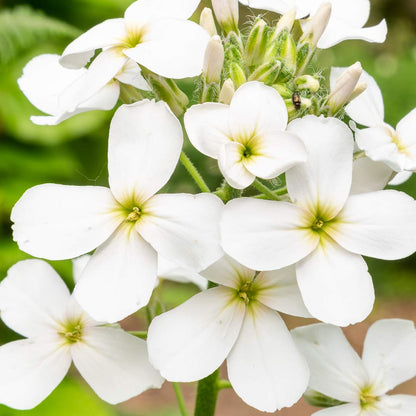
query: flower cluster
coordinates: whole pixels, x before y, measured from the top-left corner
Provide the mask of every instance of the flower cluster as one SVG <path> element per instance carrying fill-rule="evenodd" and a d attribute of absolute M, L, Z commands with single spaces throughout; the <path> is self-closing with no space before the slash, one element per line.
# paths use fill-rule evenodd
<path fill-rule="evenodd" d="M 43 184 L 27 190 L 12 209 L 13 237 L 23 251 L 35 257 L 50 260 L 74 259 L 75 287 L 72 295 L 51 267 L 44 260 L 32 259 L 14 265 L 0 286 L 0 310 L 3 322 L 27 339 L 0 346 L 0 402 L 19 409 L 35 407 L 60 383 L 72 361 L 101 399 L 117 404 L 150 388 L 159 388 L 165 379 L 172 382 L 206 381 L 227 358 L 228 378 L 235 391 L 247 404 L 268 413 L 295 404 L 305 392 L 312 404 L 334 406 L 318 415 L 414 415 L 416 406 L 414 396 L 385 396 L 392 387 L 416 375 L 416 331 L 411 321 L 382 320 L 368 331 L 362 363 L 347 344 L 339 328 L 364 320 L 372 310 L 375 295 L 371 277 L 362 256 L 391 260 L 407 257 L 416 251 L 416 201 L 404 193 L 384 187 L 405 180 L 416 168 L 415 109 L 394 128 L 384 123 L 383 97 L 373 78 L 356 63 L 347 68 L 332 68 L 329 83 L 309 65 L 317 52 L 350 38 L 382 43 L 387 31 L 385 21 L 364 29 L 371 8 L 368 0 L 348 2 L 313 0 L 241 0 L 241 4 L 283 14 L 274 27 L 258 15 L 244 31 L 239 30 L 238 0 L 212 0 L 213 9 L 203 9 L 199 25 L 189 20 L 200 0 L 137 0 L 127 9 L 123 18 L 111 19 L 97 25 L 69 44 L 61 56 L 40 55 L 27 64 L 18 84 L 30 101 L 47 115 L 31 117 L 34 123 L 53 125 L 84 111 L 112 109 L 121 100 L 110 125 L 108 147 L 108 187 Z M 123 331 L 116 323 L 147 305 L 160 279 L 195 282 L 202 291 L 175 309 L 152 317 L 145 341 Z M 216 160 L 225 182 L 213 193 L 183 150 L 184 135 L 200 153 Z M 179 159 L 201 189 L 200 195 L 158 193 L 170 180 Z M 289 331 L 278 312 L 325 322 Z M 199 103 L 193 106 L 174 80 L 193 76 Z M 346 124 L 346 115 L 361 126 Z M 215 379 L 215 392 L 221 384 Z"/>

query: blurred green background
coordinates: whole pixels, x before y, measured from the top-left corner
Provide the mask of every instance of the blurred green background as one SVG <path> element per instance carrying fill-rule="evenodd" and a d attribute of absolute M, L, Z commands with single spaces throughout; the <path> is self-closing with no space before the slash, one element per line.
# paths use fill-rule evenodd
<path fill-rule="evenodd" d="M 67 43 L 83 31 L 107 18 L 120 17 L 132 0 L 72 0 L 68 1 L 46 0 L 0 0 L 0 279 L 6 275 L 7 269 L 17 261 L 29 257 L 18 250 L 11 236 L 10 210 L 25 190 L 32 186 L 47 182 L 78 185 L 107 185 L 106 155 L 108 130 L 112 112 L 92 112 L 77 116 L 56 127 L 40 127 L 32 124 L 29 119 L 30 115 L 41 114 L 27 100 L 18 88 L 16 81 L 21 74 L 23 66 L 33 57 L 42 53 L 61 53 Z M 388 39 L 383 45 L 371 44 L 359 41 L 347 41 L 327 51 L 321 51 L 318 55 L 320 66 L 348 66 L 358 60 L 377 80 L 383 92 L 387 122 L 394 126 L 405 115 L 416 106 L 416 0 L 373 0 L 370 24 L 378 23 L 383 16 L 387 19 L 389 30 Z M 68 378 L 50 398 L 37 409 L 29 412 L 18 412 L 0 406 L 0 416 L 20 414 L 38 416 L 81 416 L 86 415 L 109 416 L 123 413 L 102 403 L 79 381 Z M 401 261 L 389 262 L 368 260 L 378 295 L 384 299 L 416 299 L 416 256 Z M 217 173 L 216 162 L 200 156 L 189 148 L 192 157 L 203 171 L 207 173 L 211 187 L 215 189 L 220 183 Z M 175 178 L 169 186 L 169 191 L 197 192 L 182 167 L 178 166 Z M 168 285 L 167 299 L 173 304 L 193 293 L 192 287 Z M 67 262 L 52 262 L 54 266 L 71 286 L 71 263 Z M 416 198 L 416 176 L 399 188 Z M 13 339 L 14 334 L 0 323 L 0 343 Z M 278 17 L 270 13 L 266 17 L 272 20 Z"/>

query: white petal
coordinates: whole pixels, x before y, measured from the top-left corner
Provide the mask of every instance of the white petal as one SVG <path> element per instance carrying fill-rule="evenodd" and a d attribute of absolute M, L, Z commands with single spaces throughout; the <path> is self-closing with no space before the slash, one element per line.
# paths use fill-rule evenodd
<path fill-rule="evenodd" d="M 226 253 L 244 265 L 254 270 L 273 270 L 287 266 L 300 260 L 312 252 L 319 242 L 319 238 L 316 233 L 312 233 L 306 228 L 305 217 L 307 213 L 301 208 L 290 203 L 261 200 L 250 198 L 239 198 L 231 201 L 226 205 L 220 225 L 221 229 L 222 245 Z"/>
<path fill-rule="evenodd" d="M 147 351 L 146 342 L 126 333 L 120 329 L 105 327 L 88 328 L 84 335 L 81 342 L 72 345 L 71 352 L 75 366 L 100 398 L 112 404 L 116 404 L 138 395 L 149 388 L 160 388 L 164 380 L 156 370 L 149 364 Z"/>
<path fill-rule="evenodd" d="M 4 404 L 10 407 L 21 410 L 30 409 L 36 406 L 46 398 L 57 386 L 65 376 L 71 364 L 71 357 L 67 348 L 59 346 L 59 342 L 56 338 L 52 339 L 46 339 L 42 338 L 42 341 L 38 340 L 22 340 L 9 343 L 0 347 L 0 403 Z"/>
<path fill-rule="evenodd" d="M 74 293 L 77 300 L 83 308 L 96 320 L 107 322 L 116 322 L 133 313 L 147 304 L 152 293 L 157 276 L 157 255 L 150 245 L 143 240 L 134 229 L 134 225 L 122 225 L 111 238 L 98 248 L 91 258 L 83 272 L 80 280 L 77 284 Z"/>
<path fill-rule="evenodd" d="M 283 99 L 277 91 L 273 88 L 256 81 L 244 83 L 235 93 L 230 104 L 230 127 L 234 140 L 241 142 L 240 138 L 250 137 L 254 135 L 259 135 L 263 136 L 272 133 L 283 131 L 286 129 L 288 118 L 287 109 Z"/>
<path fill-rule="evenodd" d="M 346 404 L 338 406 L 327 408 L 314 413 L 313 415 L 316 416 L 364 416 L 361 411 L 361 406 L 358 404 L 354 403 L 348 403 L 350 404 Z"/>
<path fill-rule="evenodd" d="M 78 283 L 81 278 L 83 272 L 88 262 L 91 258 L 91 255 L 87 254 L 84 255 L 76 258 L 72 260 L 73 275 L 74 283 Z"/>
<path fill-rule="evenodd" d="M 180 123 L 163 101 L 157 102 L 144 100 L 131 105 L 123 105 L 118 109 L 111 122 L 110 131 L 108 156 L 109 176 L 110 187 L 114 195 L 121 204 L 130 209 L 143 203 L 151 196 L 164 186 L 171 176 L 178 162 L 183 142 L 183 135 Z"/>
<path fill-rule="evenodd" d="M 108 188 L 91 186 L 70 186 L 51 184 L 45 184 L 31 188 L 24 193 L 12 210 L 11 219 L 14 223 L 12 227 L 14 231 L 13 237 L 18 244 L 20 249 L 36 257 L 41 257 L 53 260 L 59 260 L 77 257 L 94 249 L 109 237 L 121 221 L 116 211 L 118 209 L 117 204 Z"/>
<path fill-rule="evenodd" d="M 416 140 L 414 136 L 414 132 L 416 128 L 416 108 L 410 112 L 397 124 L 396 131 L 399 138 L 402 143 L 408 147 L 416 145 Z"/>
<path fill-rule="evenodd" d="M 140 68 L 138 64 L 132 60 L 128 59 L 122 70 L 115 78 L 122 83 L 134 86 L 136 88 L 146 91 L 151 91 L 151 88 L 143 76 Z"/>
<path fill-rule="evenodd" d="M 416 331 L 414 323 L 412 321 L 397 319 L 380 320 L 373 324 L 368 331 L 365 340 L 363 354 L 363 362 L 372 381 L 375 386 L 374 394 L 381 395 L 400 384 L 416 376 Z"/>
<path fill-rule="evenodd" d="M 63 67 L 59 64 L 60 55 L 44 54 L 34 58 L 23 68 L 23 74 L 18 80 L 19 87 L 33 105 L 47 114 L 56 115 L 60 113 L 59 102 L 58 98 L 60 93 L 67 87 L 84 74 L 87 70 L 83 68 L 78 70 L 70 70 Z"/>
<path fill-rule="evenodd" d="M 416 396 L 400 394 L 401 395 L 382 396 L 376 407 L 380 409 L 382 416 L 414 416 L 416 413 Z"/>
<path fill-rule="evenodd" d="M 366 256 L 389 260 L 407 257 L 416 250 L 416 201 L 405 193 L 392 190 L 386 190 L 366 194 L 352 195 L 339 215 L 334 224 L 329 224 L 325 230 L 341 245 L 348 250 Z"/>
<path fill-rule="evenodd" d="M 229 142 L 222 147 L 218 159 L 220 169 L 227 182 L 233 187 L 237 189 L 243 189 L 252 184 L 256 176 L 249 172 L 245 165 L 243 158 L 244 147 L 242 144 L 235 142 Z"/>
<path fill-rule="evenodd" d="M 244 165 L 249 172 L 258 177 L 265 179 L 271 179 L 278 176 L 300 162 L 304 162 L 308 159 L 304 144 L 295 135 L 283 132 L 278 132 L 273 134 L 269 134 L 262 137 L 255 141 L 255 152 L 256 154 L 244 160 Z"/>
<path fill-rule="evenodd" d="M 208 284 L 208 280 L 203 277 L 198 273 L 159 256 L 158 259 L 158 279 L 165 279 L 181 283 L 193 283 L 201 290 L 207 289 Z"/>
<path fill-rule="evenodd" d="M 122 44 L 122 39 L 126 37 L 126 32 L 124 19 L 120 18 L 115 19 L 109 19 L 95 26 L 84 33 L 68 45 L 64 51 L 60 60 L 60 64 L 68 68 L 80 68 L 86 65 L 93 56 L 96 49 L 112 47 Z"/>
<path fill-rule="evenodd" d="M 365 28 L 354 26 L 337 17 L 332 17 L 324 33 L 318 42 L 317 47 L 321 49 L 327 49 L 345 40 L 356 39 L 364 40 L 371 43 L 382 43 L 385 41 L 387 33 L 387 25 L 385 19 L 375 26 L 367 27 Z"/>
<path fill-rule="evenodd" d="M 372 160 L 386 163 L 390 168 L 396 171 L 401 171 L 406 167 L 408 158 L 404 152 L 399 151 L 397 145 L 392 141 L 395 134 L 394 130 L 390 126 L 386 125 L 382 126 L 380 126 L 359 130 L 356 131 L 356 141 L 359 147 L 364 150 L 366 155 Z"/>
<path fill-rule="evenodd" d="M 353 120 L 360 124 L 368 127 L 383 124 L 384 118 L 384 105 L 381 91 L 375 79 L 364 70 L 358 82 L 364 82 L 367 86 L 366 90 L 346 106 L 346 112 Z"/>
<path fill-rule="evenodd" d="M 131 4 L 127 9 L 124 16 L 128 26 L 140 26 L 158 19 L 168 18 L 185 19 L 190 18 L 200 3 L 200 0 L 139 0 Z"/>
<path fill-rule="evenodd" d="M 60 111 L 72 112 L 81 106 L 89 107 L 85 103 L 97 94 L 109 83 L 113 81 L 114 77 L 118 74 L 128 59 L 119 52 L 113 49 L 109 49 L 100 53 L 91 64 L 86 72 L 65 89 L 59 96 Z M 98 104 L 96 98 L 95 103 Z"/>
<path fill-rule="evenodd" d="M 297 283 L 295 267 L 294 265 L 274 271 L 262 272 L 256 277 L 255 286 L 257 289 L 256 299 L 260 302 L 272 309 L 291 315 L 309 318 L 312 317 L 305 306 Z"/>
<path fill-rule="evenodd" d="M 134 48 L 125 50 L 124 53 L 139 64 L 160 75 L 165 77 L 177 79 L 196 76 L 202 72 L 205 51 L 210 38 L 208 34 L 202 27 L 191 21 L 175 19 L 161 19 L 149 23 L 146 29 L 145 40 Z"/>
<path fill-rule="evenodd" d="M 34 337 L 52 331 L 57 327 L 64 316 L 70 296 L 68 289 L 60 277 L 49 264 L 41 260 L 32 259 L 18 262 L 10 268 L 6 278 L 0 283 L 0 305 L 1 317 L 5 324 L 22 335 L 28 337 Z"/>
<path fill-rule="evenodd" d="M 210 281 L 214 282 L 221 285 L 227 286 L 231 288 L 238 289 L 243 282 L 251 281 L 255 275 L 255 271 L 245 267 L 230 257 L 226 255 L 205 270 L 200 274 Z"/>
<path fill-rule="evenodd" d="M 351 194 L 365 193 L 382 190 L 386 187 L 387 183 L 391 184 L 390 179 L 394 173 L 391 168 L 382 162 L 375 162 L 367 157 L 362 157 L 355 160 L 353 166 L 353 174 L 351 190 Z"/>
<path fill-rule="evenodd" d="M 408 172 L 404 171 L 396 174 L 392 180 L 390 180 L 388 184 L 392 186 L 396 186 L 400 185 L 404 183 L 412 177 L 413 172 Z"/>
<path fill-rule="evenodd" d="M 297 13 L 296 18 L 299 19 L 308 15 L 310 7 L 309 8 L 307 4 L 303 5 L 301 1 L 295 0 L 240 0 L 240 4 L 241 3 L 252 8 L 261 9 L 272 11 L 281 14 L 283 14 L 296 7 Z"/>
<path fill-rule="evenodd" d="M 339 120 L 334 118 L 319 118 L 315 116 L 307 116 L 301 119 L 297 119 L 289 124 L 288 130 L 298 135 L 304 143 L 308 154 L 307 162 L 299 164 L 286 173 L 286 178 L 289 194 L 292 200 L 315 215 L 319 213 L 326 220 L 332 219 L 341 209 L 345 202 L 350 191 L 352 176 L 353 137 L 351 132 L 347 126 Z"/>
<path fill-rule="evenodd" d="M 209 375 L 218 368 L 229 353 L 240 331 L 244 316 L 245 304 L 235 299 L 235 291 L 222 287 L 218 287 L 199 293 L 178 307 L 155 318 L 150 325 L 148 333 L 148 344 L 150 361 L 168 381 L 196 381 Z"/>
<path fill-rule="evenodd" d="M 372 310 L 374 301 L 374 290 L 371 277 L 367 270 L 367 265 L 361 256 L 348 252 L 329 238 L 323 237 L 317 249 L 296 266 L 297 279 L 304 302 L 311 315 L 324 322 L 340 326 L 345 326 L 359 322 L 365 319 Z"/>
<path fill-rule="evenodd" d="M 355 403 L 359 402 L 359 398 L 361 390 L 369 380 L 365 370 L 359 357 L 352 347 L 348 342 L 340 328 L 331 325 L 323 324 L 315 324 L 296 328 L 291 331 L 294 339 L 299 349 L 305 357 L 309 365 L 311 373 L 309 384 L 309 388 L 319 392 L 337 400 Z"/>
<path fill-rule="evenodd" d="M 153 247 L 160 255 L 179 264 L 197 271 L 202 270 L 220 258 L 223 254 L 220 244 L 219 229 L 218 225 L 223 206 L 219 198 L 211 194 L 190 195 L 186 194 L 159 194 L 148 200 L 143 209 L 146 214 L 142 218 L 136 225 L 136 229 Z"/>
<path fill-rule="evenodd" d="M 227 359 L 228 377 L 235 391 L 246 403 L 262 411 L 273 412 L 284 407 L 290 407 L 299 400 L 306 389 L 308 384 L 309 374 L 307 363 L 298 350 L 281 317 L 274 311 L 260 304 L 255 304 L 247 310 L 241 331 L 236 342 Z"/>
<path fill-rule="evenodd" d="M 229 142 L 231 134 L 229 127 L 229 106 L 218 103 L 204 103 L 204 104 L 192 106 L 185 114 L 184 121 L 187 133 L 192 144 L 202 153 L 213 158 L 218 159 L 222 146 Z"/>

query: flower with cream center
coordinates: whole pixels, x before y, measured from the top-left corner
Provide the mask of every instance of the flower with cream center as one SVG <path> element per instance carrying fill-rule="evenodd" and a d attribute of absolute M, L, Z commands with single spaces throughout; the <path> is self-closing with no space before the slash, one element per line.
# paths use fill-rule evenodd
<path fill-rule="evenodd" d="M 291 331 L 297 345 L 307 360 L 311 371 L 309 386 L 312 399 L 317 392 L 338 401 L 339 405 L 315 412 L 314 416 L 413 416 L 416 412 L 416 396 L 406 395 L 387 395 L 386 393 L 398 385 L 416 376 L 416 330 L 413 322 L 399 319 L 388 319 L 378 321 L 371 326 L 365 339 L 362 360 L 356 353 L 339 328 L 325 324 L 318 324 L 300 327 Z"/>
<path fill-rule="evenodd" d="M 257 81 L 253 81 L 245 84 L 236 91 L 229 105 L 217 103 L 207 103 L 191 107 L 185 114 L 185 126 L 191 143 L 202 153 L 218 160 L 220 170 L 230 185 L 238 189 L 242 189 L 252 184 L 256 176 L 265 179 L 272 179 L 284 172 L 296 164 L 306 160 L 306 153 L 303 145 L 297 136 L 285 131 L 287 125 L 288 117 L 286 106 L 282 98 L 276 90 Z"/>
<path fill-rule="evenodd" d="M 219 198 L 211 194 L 190 195 L 186 194 L 155 194 L 170 178 L 177 164 L 182 147 L 183 137 L 181 125 L 164 102 L 155 102 L 144 100 L 135 104 L 121 106 L 113 117 L 110 129 L 108 159 L 110 188 L 94 186 L 70 186 L 51 184 L 40 185 L 30 189 L 22 196 L 13 209 L 11 217 L 13 222 L 14 238 L 22 250 L 34 256 L 57 260 L 77 257 L 96 249 L 75 289 L 75 298 L 94 319 L 110 322 L 117 321 L 136 311 L 148 303 L 157 278 L 158 255 L 189 269 L 199 271 L 216 261 L 223 253 L 219 245 L 219 233 L 218 224 L 223 205 Z"/>
<path fill-rule="evenodd" d="M 29 409 L 35 407 L 49 395 L 66 375 L 72 361 L 80 373 L 97 394 L 105 401 L 114 404 L 127 400 L 150 388 L 160 388 L 164 378 L 148 363 L 146 342 L 131 335 L 116 327 L 106 326 L 94 320 L 82 310 L 54 269 L 42 260 L 25 260 L 16 264 L 9 270 L 8 275 L 0 284 L 0 310 L 2 319 L 6 325 L 28 338 L 8 343 L 0 347 L 0 402 L 16 409 Z"/>
<path fill-rule="evenodd" d="M 273 270 L 296 263 L 297 280 L 306 306 L 313 316 L 325 322 L 343 326 L 363 320 L 371 311 L 374 300 L 374 290 L 367 266 L 361 255 L 385 259 L 396 259 L 408 256 L 416 250 L 416 202 L 404 193 L 391 190 L 350 195 L 353 158 L 353 136 L 347 126 L 337 119 L 312 116 L 307 116 L 290 123 L 288 130 L 301 138 L 308 152 L 308 161 L 297 165 L 286 173 L 286 182 L 291 202 L 270 201 L 251 198 L 243 198 L 232 200 L 226 205 L 221 223 L 222 245 L 226 253 L 248 267 L 258 270 Z"/>
<path fill-rule="evenodd" d="M 256 272 L 243 266 L 226 256 L 200 273 L 204 277 L 219 285 L 196 295 L 180 306 L 155 318 L 150 325 L 148 335 L 149 357 L 152 364 L 170 381 L 186 382 L 199 380 L 211 374 L 227 359 L 228 377 L 236 393 L 248 404 L 260 410 L 271 412 L 294 404 L 304 392 L 308 381 L 308 369 L 304 360 L 297 350 L 283 321 L 277 311 L 297 316 L 310 317 L 303 303 L 297 286 L 294 267 L 268 272 Z"/>

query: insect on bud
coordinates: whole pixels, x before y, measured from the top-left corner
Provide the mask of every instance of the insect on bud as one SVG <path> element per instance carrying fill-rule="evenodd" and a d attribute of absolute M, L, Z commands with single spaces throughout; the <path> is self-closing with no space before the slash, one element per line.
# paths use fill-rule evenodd
<path fill-rule="evenodd" d="M 229 78 L 224 83 L 221 89 L 219 96 L 219 102 L 225 104 L 229 105 L 230 104 L 232 99 L 235 92 L 234 84 L 232 80 Z"/>
<path fill-rule="evenodd" d="M 224 62 L 224 48 L 220 37 L 217 35 L 212 37 L 208 44 L 205 54 L 204 62 L 203 67 L 203 73 L 205 77 L 207 83 L 218 83 L 220 82 L 222 70 Z"/>
<path fill-rule="evenodd" d="M 208 33 L 208 34 L 212 37 L 218 34 L 216 29 L 215 22 L 213 16 L 212 10 L 207 7 L 202 10 L 200 17 L 200 26 L 202 26 Z"/>
<path fill-rule="evenodd" d="M 328 98 L 328 105 L 331 111 L 332 115 L 334 115 L 346 104 L 350 101 L 353 94 L 358 85 L 362 72 L 362 68 L 360 62 L 356 62 L 356 63 L 348 68 L 340 75 L 336 81 L 334 89 L 331 93 Z"/>
<path fill-rule="evenodd" d="M 234 32 L 238 33 L 239 11 L 239 5 L 238 0 L 212 0 L 212 4 L 216 18 L 224 33 L 227 34 L 230 32 Z"/>

